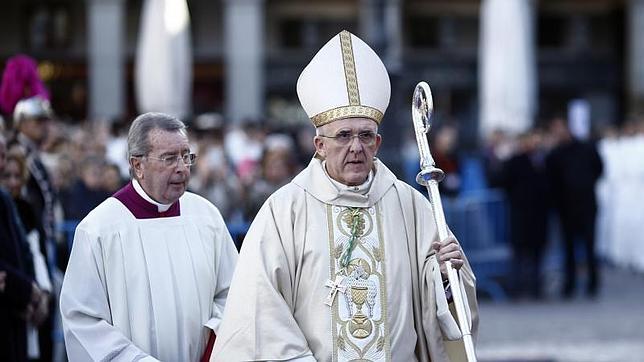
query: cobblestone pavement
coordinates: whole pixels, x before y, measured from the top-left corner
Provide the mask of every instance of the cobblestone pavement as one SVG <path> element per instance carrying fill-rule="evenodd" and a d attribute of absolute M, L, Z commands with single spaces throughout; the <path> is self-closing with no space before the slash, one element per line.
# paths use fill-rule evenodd
<path fill-rule="evenodd" d="M 526 301 L 496 303 L 487 301 L 480 302 L 480 328 L 476 354 L 481 362 L 518 362 L 522 361 L 539 362 L 553 361 L 590 362 L 632 362 L 644 361 L 644 275 L 612 268 L 604 268 L 602 276 L 603 288 L 599 296 L 592 300 L 581 295 L 569 300 L 550 298 L 540 302 Z"/>

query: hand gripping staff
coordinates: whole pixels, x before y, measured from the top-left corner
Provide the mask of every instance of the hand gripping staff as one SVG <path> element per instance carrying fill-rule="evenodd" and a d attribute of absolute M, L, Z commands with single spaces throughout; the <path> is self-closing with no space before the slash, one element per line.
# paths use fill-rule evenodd
<path fill-rule="evenodd" d="M 435 163 L 431 155 L 426 134 L 429 132 L 431 126 L 430 119 L 433 112 L 433 100 L 429 85 L 425 82 L 419 82 L 415 88 L 412 101 L 412 118 L 415 130 L 416 139 L 420 155 L 420 171 L 416 178 L 417 183 L 426 187 L 428 192 L 439 237 L 441 241 L 448 237 L 448 230 L 439 193 L 438 184 L 444 177 L 444 172 L 440 169 L 435 167 Z M 452 266 L 451 262 L 446 261 L 446 267 L 458 321 L 464 344 L 468 362 L 477 362 L 469 324 L 465 309 L 465 304 L 461 291 L 458 271 Z"/>

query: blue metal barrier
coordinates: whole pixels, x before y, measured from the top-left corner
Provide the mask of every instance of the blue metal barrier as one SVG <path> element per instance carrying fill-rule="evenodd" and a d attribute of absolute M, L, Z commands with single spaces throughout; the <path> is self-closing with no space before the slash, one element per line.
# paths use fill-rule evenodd
<path fill-rule="evenodd" d="M 500 282 L 501 279 L 507 278 L 511 271 L 512 254 L 509 242 L 508 210 L 504 193 L 497 190 L 480 190 L 475 192 L 466 193 L 454 199 L 443 199 L 443 203 L 447 222 L 450 228 L 459 241 L 476 275 L 478 289 L 485 292 L 494 300 L 507 300 L 507 295 Z"/>
<path fill-rule="evenodd" d="M 250 223 L 243 221 L 239 221 L 241 222 L 228 223 L 227 226 L 229 232 L 238 250 L 240 251 L 241 245 L 250 225 Z"/>
<path fill-rule="evenodd" d="M 76 220 L 66 220 L 58 225 L 58 232 L 61 234 L 65 241 L 67 246 L 67 251 L 70 253 L 73 242 L 75 232 L 76 228 L 80 221 Z"/>
<path fill-rule="evenodd" d="M 508 277 L 511 271 L 512 255 L 509 242 L 508 210 L 504 193 L 498 190 L 485 189 L 465 193 L 454 199 L 442 198 L 445 215 L 448 225 L 461 244 L 476 275 L 478 289 L 483 291 L 495 300 L 507 300 L 506 292 L 498 281 Z M 238 251 L 249 226 L 249 222 L 241 221 L 226 224 Z M 70 220 L 64 222 L 59 226 L 59 230 L 65 238 L 69 250 L 71 250 L 74 234 L 78 221 Z"/>

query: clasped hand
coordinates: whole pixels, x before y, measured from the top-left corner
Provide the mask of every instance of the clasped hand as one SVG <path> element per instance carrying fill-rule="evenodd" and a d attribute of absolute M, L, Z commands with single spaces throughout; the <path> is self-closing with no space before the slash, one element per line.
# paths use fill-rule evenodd
<path fill-rule="evenodd" d="M 433 242 L 432 247 L 436 252 L 436 256 L 439 263 L 440 271 L 444 281 L 447 279 L 446 261 L 450 261 L 453 267 L 458 270 L 464 265 L 464 258 L 459 244 L 454 236 L 450 236 L 440 242 Z"/>
<path fill-rule="evenodd" d="M 31 294 L 30 303 L 26 307 L 23 313 L 23 318 L 31 323 L 36 326 L 42 324 L 49 314 L 49 294 L 45 291 L 41 290 L 36 283 L 32 283 L 32 290 Z"/>

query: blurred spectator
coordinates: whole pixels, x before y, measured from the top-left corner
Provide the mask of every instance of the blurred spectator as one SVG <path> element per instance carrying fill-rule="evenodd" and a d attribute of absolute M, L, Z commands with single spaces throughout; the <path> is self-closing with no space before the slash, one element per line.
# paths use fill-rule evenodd
<path fill-rule="evenodd" d="M 38 306 L 38 325 L 48 317 L 50 312 L 55 309 L 50 305 L 50 301 L 53 290 L 50 273 L 44 256 L 41 251 L 46 249 L 46 243 L 44 230 L 37 217 L 32 207 L 21 195 L 21 191 L 27 181 L 28 173 L 24 157 L 19 153 L 15 152 L 7 154 L 4 170 L 2 174 L 2 185 L 10 194 L 17 209 L 20 222 L 23 226 L 32 258 L 35 280 L 39 288 L 42 292 Z M 44 329 L 45 334 L 39 333 L 33 322 L 29 322 L 27 327 L 28 339 L 28 355 L 31 360 L 40 360 L 41 355 L 39 345 L 51 345 L 50 331 Z M 51 356 L 42 356 L 44 361 Z"/>
<path fill-rule="evenodd" d="M 195 174 L 193 186 L 195 190 L 217 206 L 225 220 L 229 222 L 240 205 L 240 184 L 235 174 L 231 169 L 224 154 L 222 147 L 213 145 L 208 146 L 201 146 L 200 155 L 197 160 L 197 164 L 195 168 Z"/>
<path fill-rule="evenodd" d="M 45 236 L 45 242 L 40 251 L 47 263 L 47 268 L 51 273 L 54 266 L 54 261 L 50 259 L 50 251 L 58 247 L 59 254 L 66 254 L 66 245 L 55 243 L 55 210 L 56 196 L 49 171 L 42 162 L 40 155 L 40 147 L 47 137 L 53 113 L 47 100 L 37 96 L 21 100 L 15 106 L 13 117 L 15 133 L 9 144 L 12 152 L 18 152 L 25 156 L 29 177 L 25 186 L 23 195 L 36 213 L 38 224 L 42 225 Z M 49 317 L 41 324 L 39 332 L 40 337 L 39 354 L 41 359 L 46 361 L 51 360 L 53 347 L 52 340 L 53 320 L 52 316 L 56 304 L 52 300 L 49 304 Z"/>
<path fill-rule="evenodd" d="M 564 118 L 557 117 L 550 122 L 549 131 L 555 141 L 556 145 L 547 158 L 546 164 L 549 183 L 552 193 L 554 205 L 558 213 L 565 246 L 565 283 L 562 293 L 563 297 L 568 298 L 572 296 L 575 290 L 577 282 L 577 265 L 575 249 L 577 241 L 582 242 L 588 271 L 588 282 L 586 286 L 587 295 L 593 297 L 598 293 L 600 279 L 595 252 L 595 221 L 597 210 L 597 202 L 595 194 L 595 186 L 602 173 L 603 166 L 601 160 L 594 144 L 577 140 L 572 136 Z"/>
<path fill-rule="evenodd" d="M 55 168 L 52 171 L 52 183 L 55 190 L 60 191 L 71 189 L 71 188 L 77 177 L 77 163 L 73 160 L 71 156 L 63 153 L 60 153 L 58 158 L 55 164 Z"/>
<path fill-rule="evenodd" d="M 106 195 L 111 195 L 117 191 L 124 186 L 126 182 L 121 176 L 120 170 L 119 166 L 113 163 L 108 162 L 103 165 L 102 179 L 102 183 L 101 187 L 106 193 Z"/>
<path fill-rule="evenodd" d="M 644 272 L 644 225 L 641 210 L 644 199 L 644 164 L 641 159 L 644 154 L 644 128 L 634 126 L 638 123 L 627 123 L 620 134 L 614 132 L 604 137 L 598 144 L 598 150 L 604 166 L 602 177 L 597 186 L 598 207 L 597 224 L 597 250 L 598 254 L 613 264 L 625 268 L 631 268 L 640 272 Z"/>
<path fill-rule="evenodd" d="M 191 188 L 212 202 L 220 211 L 225 220 L 229 223 L 234 219 L 241 217 L 240 207 L 241 199 L 241 186 L 224 149 L 224 132 L 223 121 L 220 115 L 213 113 L 206 113 L 196 117 L 193 123 L 193 130 L 197 134 L 199 155 L 196 164 L 193 168 L 193 175 L 191 179 Z"/>
<path fill-rule="evenodd" d="M 483 150 L 484 167 L 488 186 L 493 188 L 500 186 L 503 168 L 503 164 L 514 152 L 513 140 L 503 129 L 495 129 L 486 140 Z"/>
<path fill-rule="evenodd" d="M 541 145 L 541 137 L 538 131 L 534 130 L 521 135 L 518 140 L 518 148 L 517 153 L 504 162 L 497 179 L 499 183 L 506 191 L 510 209 L 510 223 L 511 241 L 515 266 L 515 272 L 512 287 L 513 294 L 517 297 L 526 297 L 541 298 L 541 262 L 546 243 L 548 211 L 548 193 L 544 151 Z"/>
<path fill-rule="evenodd" d="M 295 137 L 296 141 L 296 149 L 295 154 L 297 158 L 298 165 L 298 169 L 303 169 L 308 164 L 315 153 L 315 148 L 313 142 L 311 142 L 315 135 L 315 131 L 307 124 L 306 124 L 297 128 Z"/>
<path fill-rule="evenodd" d="M 227 134 L 224 140 L 224 148 L 226 153 L 231 160 L 240 179 L 243 184 L 251 184 L 257 176 L 260 158 L 262 157 L 263 145 L 264 139 L 266 134 L 262 124 L 256 120 L 249 119 L 244 121 L 241 128 L 233 128 Z"/>
<path fill-rule="evenodd" d="M 0 187 L 0 241 L 0 270 L 4 275 L 3 285 L 0 297 L 0 360 L 7 361 L 26 361 L 28 357 L 27 352 L 27 322 L 41 323 L 42 319 L 42 313 L 41 303 L 42 293 L 34 280 L 34 269 L 32 257 L 15 207 L 9 195 Z M 0 133 L 0 174 L 4 173 L 6 146 L 4 138 Z"/>
<path fill-rule="evenodd" d="M 94 208 L 111 195 L 104 189 L 104 160 L 96 156 L 90 156 L 85 158 L 81 164 L 80 169 L 80 178 L 75 182 L 70 190 L 66 190 L 62 195 L 64 211 L 67 218 L 71 220 L 81 220 Z"/>
<path fill-rule="evenodd" d="M 16 106 L 13 117 L 14 121 L 15 134 L 9 142 L 9 148 L 24 155 L 29 173 L 29 179 L 26 186 L 26 198 L 33 208 L 41 212 L 37 215 L 44 228 L 47 239 L 52 240 L 54 236 L 54 212 L 55 192 L 51 180 L 50 174 L 43 163 L 40 156 L 40 146 L 45 140 L 49 131 L 49 124 L 52 118 L 52 112 L 48 102 L 38 97 L 21 100 Z"/>
<path fill-rule="evenodd" d="M 7 156 L 1 180 L 2 187 L 10 194 L 18 212 L 20 220 L 29 239 L 35 238 L 38 251 L 32 248 L 32 253 L 36 252 L 40 255 L 40 250 L 45 250 L 45 235 L 43 226 L 31 204 L 22 197 L 22 190 L 26 183 L 28 178 L 28 172 L 25 159 L 20 153 L 14 152 L 10 152 Z M 46 265 L 44 270 L 47 271 Z M 48 288 L 50 292 L 52 288 Z"/>
<path fill-rule="evenodd" d="M 443 124 L 433 136 L 433 142 L 430 143 L 431 153 L 437 167 L 441 169 L 445 174 L 445 178 L 439 183 L 439 187 L 441 194 L 449 198 L 457 196 L 460 190 L 462 182 L 459 170 L 460 165 L 457 151 L 458 137 L 458 132 L 455 126 L 450 124 Z"/>
<path fill-rule="evenodd" d="M 244 213 L 245 220 L 253 220 L 255 216 L 268 197 L 279 188 L 289 182 L 293 176 L 296 168 L 296 162 L 293 156 L 293 147 L 292 140 L 283 134 L 274 134 L 267 137 L 266 142 L 266 148 L 261 161 L 261 173 L 259 178 L 247 189 Z"/>
<path fill-rule="evenodd" d="M 106 142 L 106 151 L 105 156 L 107 161 L 118 166 L 120 177 L 125 179 L 129 179 L 129 164 L 127 158 L 127 134 L 128 124 L 123 121 L 114 121 L 111 125 L 111 135 Z"/>
<path fill-rule="evenodd" d="M 41 99 L 45 100 L 49 100 L 49 94 L 42 81 L 39 76 L 36 61 L 30 57 L 25 55 L 19 54 L 8 59 L 4 70 L 0 87 L 0 111 L 8 116 L 13 114 L 15 106 L 20 100 L 37 96 Z"/>

